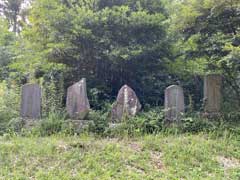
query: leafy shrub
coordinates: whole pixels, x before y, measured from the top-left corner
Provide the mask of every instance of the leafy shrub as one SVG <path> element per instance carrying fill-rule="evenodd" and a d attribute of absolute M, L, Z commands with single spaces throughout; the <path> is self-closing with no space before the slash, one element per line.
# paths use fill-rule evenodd
<path fill-rule="evenodd" d="M 21 132 L 21 131 L 24 127 L 24 119 L 23 119 L 19 117 L 11 119 L 7 125 L 7 129 L 10 131 L 17 132 Z"/>
<path fill-rule="evenodd" d="M 105 92 L 107 91 L 106 87 L 102 87 L 98 88 L 89 88 L 88 95 L 89 100 L 92 107 L 94 107 L 94 109 L 98 110 L 105 111 L 107 112 L 110 108 L 112 103 L 110 102 L 112 98 L 108 93 Z M 94 86 L 96 86 L 95 83 Z"/>
<path fill-rule="evenodd" d="M 164 125 L 164 116 L 163 112 L 161 108 L 156 108 L 150 110 L 146 112 L 143 112 L 134 117 L 127 117 L 123 120 L 121 124 L 113 125 L 107 129 L 106 130 L 104 134 L 107 136 L 132 136 L 141 135 L 147 133 L 155 133 L 159 132 L 163 129 Z"/>
<path fill-rule="evenodd" d="M 144 112 L 135 117 L 133 117 L 131 121 L 134 123 L 136 128 L 142 133 L 156 133 L 162 130 L 164 125 L 164 112 L 159 108 L 154 108 L 156 109 L 152 109 L 147 112 Z"/>
<path fill-rule="evenodd" d="M 232 112 L 228 112 L 223 114 L 223 119 L 227 122 L 231 122 L 229 121 L 233 122 L 237 122 L 235 123 L 240 122 L 240 112 L 238 111 L 230 111 Z"/>
<path fill-rule="evenodd" d="M 46 118 L 40 121 L 39 126 L 34 129 L 35 132 L 39 132 L 41 136 L 47 136 L 58 133 L 65 130 L 66 129 L 65 122 L 65 118 L 62 113 L 56 112 L 52 112 L 51 114 L 50 112 L 48 118 Z"/>
<path fill-rule="evenodd" d="M 52 112 L 56 112 L 63 111 L 62 105 L 63 101 L 64 93 L 63 81 L 63 77 L 59 75 L 60 76 L 56 81 L 56 79 L 53 75 L 49 75 L 50 77 L 47 76 L 42 83 L 43 90 L 42 103 L 42 113 L 43 117 L 47 117 L 52 115 L 51 114 Z"/>
<path fill-rule="evenodd" d="M 181 132 L 185 133 L 186 132 L 190 133 L 207 132 L 214 132 L 219 135 L 223 133 L 225 130 L 240 134 L 240 130 L 236 128 L 238 126 L 240 119 L 240 113 L 238 112 L 234 112 L 224 113 L 220 116 L 219 116 L 212 118 L 205 118 L 201 116 L 199 112 L 198 113 L 194 112 L 196 113 L 186 114 L 186 117 L 182 119 L 182 120 L 178 127 L 180 131 Z"/>
<path fill-rule="evenodd" d="M 94 124 L 90 124 L 89 129 L 89 131 L 95 133 L 99 134 L 103 134 L 106 129 L 108 126 L 108 121 L 109 123 L 108 116 L 108 112 L 98 111 L 91 111 L 88 116 L 88 119 L 94 122 L 92 123 Z"/>
<path fill-rule="evenodd" d="M 9 124 L 10 120 L 19 116 L 20 98 L 20 88 L 16 85 L 9 85 L 4 81 L 0 83 L 0 133 L 6 132 L 8 127 L 8 122 Z"/>
<path fill-rule="evenodd" d="M 107 137 L 131 137 L 135 136 L 140 135 L 139 128 L 138 130 L 135 126 L 135 124 L 128 123 L 126 122 L 122 122 L 124 123 L 115 124 L 111 124 L 105 131 L 103 135 Z"/>
<path fill-rule="evenodd" d="M 204 131 L 212 131 L 216 129 L 218 125 L 219 124 L 215 121 L 202 118 L 198 117 L 187 117 L 182 119 L 182 123 L 180 125 L 180 130 L 183 132 L 187 132 L 196 133 Z"/>

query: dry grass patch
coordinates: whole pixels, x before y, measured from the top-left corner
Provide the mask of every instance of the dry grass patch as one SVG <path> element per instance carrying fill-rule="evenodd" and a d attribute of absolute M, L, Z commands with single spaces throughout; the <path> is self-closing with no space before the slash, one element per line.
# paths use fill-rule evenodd
<path fill-rule="evenodd" d="M 234 158 L 230 158 L 222 156 L 218 156 L 217 159 L 218 163 L 221 164 L 221 165 L 224 169 L 225 170 L 240 168 L 240 160 Z"/>
<path fill-rule="evenodd" d="M 161 171 L 164 171 L 165 167 L 162 160 L 161 160 L 163 156 L 163 153 L 155 151 L 151 152 L 151 159 L 154 164 L 155 168 L 156 168 Z"/>

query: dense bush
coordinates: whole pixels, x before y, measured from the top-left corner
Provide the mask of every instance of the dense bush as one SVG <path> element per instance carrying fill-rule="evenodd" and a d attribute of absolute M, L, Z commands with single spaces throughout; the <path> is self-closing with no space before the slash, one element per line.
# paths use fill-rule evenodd
<path fill-rule="evenodd" d="M 14 118 L 19 117 L 20 113 L 19 114 L 20 104 L 20 91 L 18 86 L 17 85 L 9 84 L 8 85 L 6 81 L 2 81 L 4 82 L 0 83 L 0 133 L 2 133 L 7 130 L 9 122 Z"/>
<path fill-rule="evenodd" d="M 108 126 L 109 121 L 108 116 L 108 112 L 98 111 L 91 111 L 88 116 L 88 120 L 89 119 L 93 121 L 93 124 L 90 124 L 89 129 L 89 131 L 95 133 L 99 134 L 103 134 Z"/>
<path fill-rule="evenodd" d="M 131 136 L 140 135 L 148 133 L 155 133 L 159 132 L 163 129 L 164 125 L 164 116 L 163 112 L 160 107 L 155 109 L 152 109 L 146 112 L 143 112 L 139 114 L 135 117 L 126 117 L 124 118 L 122 123 L 120 124 L 112 125 L 108 128 L 106 130 L 104 134 L 107 136 L 111 136 L 126 135 Z"/>
<path fill-rule="evenodd" d="M 21 132 L 24 127 L 24 119 L 23 119 L 19 117 L 11 119 L 5 127 L 5 131 L 18 133 Z"/>
<path fill-rule="evenodd" d="M 223 114 L 223 119 L 226 121 L 230 122 L 234 122 L 239 123 L 240 121 L 240 112 L 238 111 L 231 111 Z"/>
<path fill-rule="evenodd" d="M 52 114 L 49 114 L 48 118 L 41 120 L 39 126 L 39 130 L 41 135 L 51 135 L 62 131 L 63 124 L 64 122 L 64 117 L 63 119 L 62 114 L 54 113 L 50 113 Z"/>
<path fill-rule="evenodd" d="M 217 124 L 205 118 L 197 117 L 187 117 L 182 119 L 182 122 L 179 127 L 182 132 L 186 132 L 197 133 L 203 131 L 212 131 L 217 129 L 218 123 Z"/>
<path fill-rule="evenodd" d="M 57 71 L 51 70 L 52 71 L 47 74 L 45 74 L 44 78 L 43 78 L 41 83 L 42 89 L 42 115 L 45 119 L 46 118 L 51 115 L 52 112 L 59 112 L 64 111 L 63 105 L 64 93 L 64 89 L 63 74 Z"/>
<path fill-rule="evenodd" d="M 23 135 L 47 136 L 60 133 L 67 135 L 72 135 L 81 133 L 85 132 L 106 137 L 130 137 L 141 136 L 145 134 L 156 134 L 161 132 L 166 134 L 193 133 L 209 132 L 213 132 L 219 136 L 226 130 L 230 131 L 236 134 L 240 134 L 240 129 L 236 129 L 236 121 L 226 122 L 223 117 L 219 117 L 219 119 L 209 119 L 203 118 L 198 115 L 194 115 L 183 118 L 179 124 L 174 123 L 170 126 L 164 122 L 164 112 L 159 108 L 157 109 L 152 109 L 148 111 L 140 113 L 135 117 L 127 118 L 123 119 L 122 123 L 116 124 L 112 124 L 110 120 L 108 112 L 98 111 L 91 111 L 88 118 L 92 122 L 81 130 L 77 128 L 69 121 L 67 119 L 62 112 L 49 113 L 49 116 L 41 120 L 35 122 L 34 126 L 26 128 L 23 119 L 19 118 L 14 118 L 9 121 L 4 127 L 3 133 L 9 132 L 16 133 Z"/>

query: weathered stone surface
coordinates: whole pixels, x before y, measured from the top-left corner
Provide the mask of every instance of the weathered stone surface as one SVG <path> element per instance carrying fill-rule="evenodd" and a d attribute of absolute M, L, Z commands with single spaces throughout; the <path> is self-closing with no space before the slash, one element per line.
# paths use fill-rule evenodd
<path fill-rule="evenodd" d="M 182 87 L 175 85 L 173 85 L 166 88 L 165 93 L 165 118 L 166 120 L 171 122 L 175 121 L 179 121 L 181 118 L 185 110 L 184 95 Z"/>
<path fill-rule="evenodd" d="M 21 117 L 29 119 L 39 119 L 41 116 L 41 89 L 39 85 L 37 84 L 27 84 L 23 86 L 22 87 L 21 104 Z"/>
<path fill-rule="evenodd" d="M 221 104 L 221 93 L 222 77 L 221 75 L 217 75 L 211 74 L 213 75 L 209 75 L 205 76 L 204 81 L 204 109 L 205 113 L 218 113 L 220 112 Z"/>
<path fill-rule="evenodd" d="M 73 119 L 78 120 L 76 119 L 82 120 L 86 117 L 90 110 L 90 106 L 89 101 L 87 95 L 86 83 L 86 79 L 84 77 L 82 80 L 69 87 L 67 91 L 67 100 L 66 105 L 67 111 L 70 117 Z"/>
<path fill-rule="evenodd" d="M 123 116 L 135 116 L 141 109 L 141 105 L 138 98 L 136 94 L 129 86 L 125 85 L 119 90 L 116 102 L 113 105 L 111 116 L 113 122 L 121 122 Z"/>

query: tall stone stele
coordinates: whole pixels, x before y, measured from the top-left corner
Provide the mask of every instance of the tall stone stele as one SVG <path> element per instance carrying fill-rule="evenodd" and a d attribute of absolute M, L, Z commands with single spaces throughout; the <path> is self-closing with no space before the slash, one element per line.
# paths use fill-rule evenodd
<path fill-rule="evenodd" d="M 222 77 L 221 75 L 213 74 L 209 74 L 211 75 L 206 75 L 204 79 L 204 112 L 207 114 L 212 115 L 216 114 L 216 115 L 220 113 L 221 105 L 221 97 L 222 99 L 221 91 L 222 81 Z"/>
<path fill-rule="evenodd" d="M 135 92 L 129 86 L 125 85 L 119 90 L 116 102 L 113 105 L 111 113 L 111 118 L 113 123 L 117 123 L 121 122 L 124 116 L 129 116 L 127 117 L 134 116 L 141 110 L 141 105 L 137 96 Z"/>
<path fill-rule="evenodd" d="M 37 84 L 26 84 L 22 86 L 21 101 L 21 117 L 25 119 L 37 119 L 41 118 L 41 89 L 39 85 Z"/>
<path fill-rule="evenodd" d="M 173 85 L 168 87 L 165 89 L 165 100 L 164 104 L 165 108 L 165 118 L 167 122 L 179 122 L 184 113 L 185 110 L 184 95 L 182 87 L 181 87 L 177 85 Z"/>
<path fill-rule="evenodd" d="M 89 101 L 87 96 L 86 79 L 84 78 L 77 83 L 76 83 L 68 88 L 67 93 L 67 98 L 66 105 L 67 111 L 70 117 L 71 118 L 75 120 L 84 120 L 85 116 L 86 117 L 90 110 L 90 106 Z"/>

